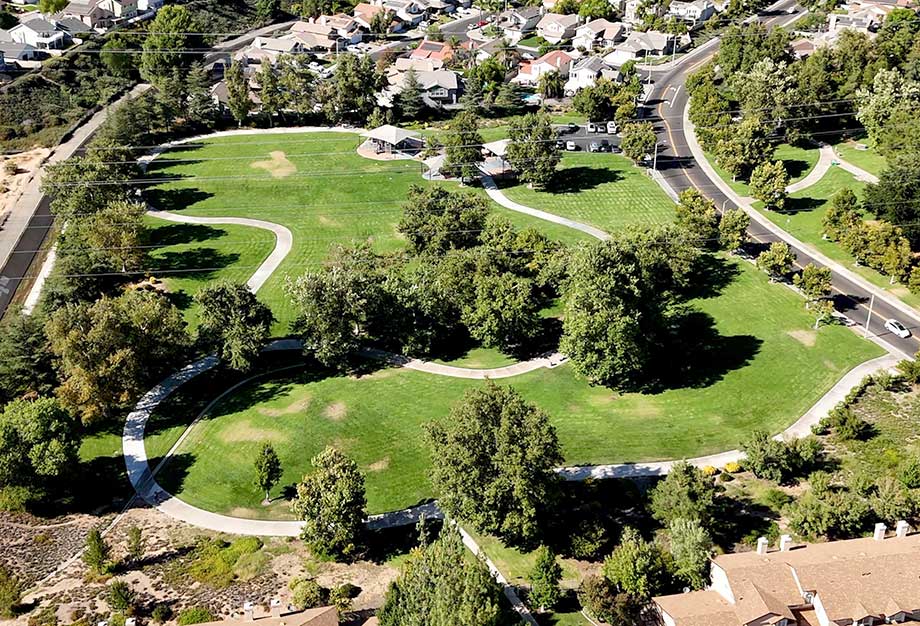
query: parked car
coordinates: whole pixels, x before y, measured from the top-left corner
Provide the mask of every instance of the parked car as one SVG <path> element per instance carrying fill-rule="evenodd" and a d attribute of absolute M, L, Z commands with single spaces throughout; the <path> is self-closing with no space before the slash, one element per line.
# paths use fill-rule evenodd
<path fill-rule="evenodd" d="M 570 140 L 566 142 L 566 146 L 565 147 L 567 151 L 576 151 L 577 149 L 577 145 L 574 141 Z"/>
<path fill-rule="evenodd" d="M 599 152 L 600 150 L 600 145 L 596 142 L 591 142 L 589 146 L 589 152 Z"/>
<path fill-rule="evenodd" d="M 587 127 L 587 132 L 592 133 L 596 132 L 597 125 L 593 122 L 588 122 Z"/>
<path fill-rule="evenodd" d="M 611 150 L 610 148 L 611 153 L 616 154 L 620 154 L 621 150 L 619 146 L 617 145 L 611 145 Z"/>
<path fill-rule="evenodd" d="M 577 124 L 573 123 L 568 123 L 567 128 L 570 133 L 574 133 L 578 131 L 579 130 L 579 126 Z"/>
<path fill-rule="evenodd" d="M 566 141 L 560 139 L 555 142 L 557 150 L 558 149 L 565 149 L 566 145 Z"/>
<path fill-rule="evenodd" d="M 608 134 L 616 134 L 618 130 L 617 125 L 615 122 L 607 122 L 606 126 L 606 130 Z"/>
<path fill-rule="evenodd" d="M 602 140 L 601 140 L 599 148 L 601 152 L 609 152 L 611 148 L 610 142 L 608 140 L 604 139 Z"/>
<path fill-rule="evenodd" d="M 911 332 L 903 324 L 897 320 L 892 318 L 887 320 L 884 325 L 887 330 L 901 338 L 907 338 L 911 336 Z"/>

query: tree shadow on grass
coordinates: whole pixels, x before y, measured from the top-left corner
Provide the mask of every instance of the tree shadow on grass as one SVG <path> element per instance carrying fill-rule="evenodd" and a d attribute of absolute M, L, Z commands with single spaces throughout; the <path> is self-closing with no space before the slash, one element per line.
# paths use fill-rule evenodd
<path fill-rule="evenodd" d="M 788 159 L 783 161 L 784 166 L 790 179 L 795 179 L 805 174 L 811 167 L 808 162 L 800 159 Z"/>
<path fill-rule="evenodd" d="M 157 276 L 165 275 L 178 278 L 190 278 L 196 280 L 202 280 L 210 278 L 219 270 L 224 269 L 240 260 L 240 254 L 222 252 L 213 248 L 203 247 L 177 252 L 168 251 L 158 254 L 155 258 L 156 268 L 150 271 L 150 274 Z"/>
<path fill-rule="evenodd" d="M 801 198 L 787 197 L 784 208 L 776 213 L 784 215 L 792 215 L 814 211 L 820 208 L 825 204 L 825 200 L 812 198 Z"/>
<path fill-rule="evenodd" d="M 554 194 L 575 193 L 592 189 L 606 183 L 617 182 L 623 178 L 622 174 L 618 171 L 602 167 L 577 166 L 558 170 L 554 173 L 552 180 L 546 188 L 546 192 Z"/>
<path fill-rule="evenodd" d="M 716 297 L 741 274 L 737 263 L 715 254 L 703 254 L 694 265 L 689 276 L 689 285 L 681 291 L 681 296 L 688 300 L 697 299 L 707 299 Z"/>
<path fill-rule="evenodd" d="M 751 335 L 741 335 L 725 336 L 718 334 L 713 317 L 701 311 L 687 310 L 676 319 L 673 328 L 674 342 L 666 352 L 666 361 L 662 365 L 663 375 L 658 389 L 649 389 L 653 392 L 683 388 L 701 388 L 710 386 L 721 380 L 727 373 L 747 366 L 760 350 L 763 340 Z"/>
<path fill-rule="evenodd" d="M 715 502 L 714 519 L 718 520 L 718 524 L 713 524 L 711 529 L 714 543 L 726 551 L 734 550 L 735 546 L 740 543 L 747 545 L 756 546 L 757 538 L 763 536 L 770 538 L 772 544 L 778 537 L 778 528 L 776 524 L 777 515 L 774 511 L 767 507 L 754 502 L 747 496 L 736 497 L 719 496 Z"/>
<path fill-rule="evenodd" d="M 151 188 L 144 191 L 144 197 L 155 210 L 178 211 L 213 197 L 213 193 L 203 191 L 196 188 L 183 188 L 173 189 Z"/>
<path fill-rule="evenodd" d="M 185 479 L 188 475 L 189 470 L 194 463 L 196 459 L 195 455 L 188 453 L 181 453 L 171 455 L 155 477 L 158 484 L 165 490 L 173 495 L 179 493 L 182 489 Z M 158 466 L 163 457 L 158 457 L 149 461 L 149 467 L 153 470 Z"/>
<path fill-rule="evenodd" d="M 368 530 L 365 535 L 366 545 L 366 551 L 364 558 L 372 562 L 380 564 L 399 556 L 408 554 L 411 550 L 419 545 L 419 533 L 416 525 L 412 524 L 405 525 L 386 529 Z M 425 519 L 425 530 L 429 542 L 437 538 L 443 526 L 443 521 L 434 519 Z"/>
<path fill-rule="evenodd" d="M 209 241 L 227 235 L 226 230 L 205 225 L 193 224 L 165 224 L 151 229 L 149 233 L 150 244 L 162 247 L 199 242 Z"/>

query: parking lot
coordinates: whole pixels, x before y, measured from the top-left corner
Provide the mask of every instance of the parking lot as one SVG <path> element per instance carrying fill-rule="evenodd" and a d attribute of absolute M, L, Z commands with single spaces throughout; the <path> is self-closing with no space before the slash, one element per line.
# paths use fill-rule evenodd
<path fill-rule="evenodd" d="M 596 143 L 600 147 L 608 146 L 606 151 L 619 151 L 619 147 L 621 139 L 617 134 L 607 132 L 606 126 L 604 132 L 589 132 L 588 125 L 577 125 L 575 129 L 571 131 L 569 125 L 557 125 L 556 128 L 559 140 L 567 143 L 574 142 L 577 151 L 590 151 L 591 143 Z"/>

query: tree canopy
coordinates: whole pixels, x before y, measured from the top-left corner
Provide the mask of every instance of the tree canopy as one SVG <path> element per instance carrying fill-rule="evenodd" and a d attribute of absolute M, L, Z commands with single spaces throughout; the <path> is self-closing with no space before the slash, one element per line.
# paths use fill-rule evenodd
<path fill-rule="evenodd" d="M 77 464 L 80 439 L 78 422 L 62 409 L 55 398 L 40 397 L 32 400 L 22 399 L 14 400 L 6 405 L 0 413 L 0 487 L 9 485 L 30 486 L 42 486 L 50 480 L 66 475 Z"/>
<path fill-rule="evenodd" d="M 197 293 L 195 298 L 200 307 L 200 324 L 198 330 L 198 341 L 206 350 L 213 351 L 233 369 L 243 371 L 249 370 L 269 336 L 274 317 L 268 306 L 262 303 L 246 285 L 224 280 L 208 284 Z"/>

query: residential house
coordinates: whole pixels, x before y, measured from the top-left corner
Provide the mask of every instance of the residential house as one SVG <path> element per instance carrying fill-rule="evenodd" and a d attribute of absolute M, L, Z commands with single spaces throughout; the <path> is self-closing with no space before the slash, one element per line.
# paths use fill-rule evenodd
<path fill-rule="evenodd" d="M 116 16 L 111 10 L 104 7 L 101 3 L 94 0 L 73 0 L 57 15 L 61 18 L 65 18 L 76 19 L 83 22 L 88 28 L 102 30 L 111 26 Z"/>
<path fill-rule="evenodd" d="M 92 33 L 92 29 L 79 19 L 71 17 L 61 17 L 54 20 L 57 29 L 65 33 L 74 43 L 78 44 L 82 43 L 87 36 Z"/>
<path fill-rule="evenodd" d="M 547 41 L 555 44 L 573 38 L 580 23 L 580 17 L 576 14 L 570 14 L 566 15 L 551 13 L 545 13 L 539 21 L 536 28 L 536 32 Z"/>
<path fill-rule="evenodd" d="M 126 20 L 135 17 L 138 13 L 138 4 L 137 0 L 98 0 L 98 5 L 104 9 L 109 11 L 119 20 Z"/>
<path fill-rule="evenodd" d="M 578 60 L 571 66 L 568 79 L 565 84 L 564 89 L 565 95 L 570 96 L 574 96 L 579 90 L 593 86 L 599 77 L 604 76 L 611 78 L 615 80 L 618 74 L 617 72 L 608 67 L 602 58 L 598 56 L 588 56 Z"/>
<path fill-rule="evenodd" d="M 518 74 L 511 81 L 517 83 L 524 85 L 536 85 L 542 75 L 554 71 L 558 72 L 563 78 L 568 77 L 570 68 L 573 60 L 572 56 L 560 50 L 554 50 L 533 61 L 521 63 Z"/>
<path fill-rule="evenodd" d="M 589 51 L 598 48 L 603 49 L 611 47 L 625 39 L 627 28 L 623 23 L 610 21 L 602 18 L 591 21 L 579 27 L 571 44 L 576 48 L 582 48 Z"/>
<path fill-rule="evenodd" d="M 275 66 L 280 56 L 286 54 L 300 54 L 306 51 L 303 41 L 296 37 L 286 36 L 281 38 L 269 37 L 256 37 L 249 46 L 234 55 L 234 59 L 242 63 L 245 67 L 267 63 Z"/>
<path fill-rule="evenodd" d="M 405 72 L 412 68 L 415 72 L 425 71 L 434 71 L 442 69 L 444 64 L 440 59 L 424 58 L 400 57 L 395 60 L 387 69 L 387 75 L 389 76 Z"/>
<path fill-rule="evenodd" d="M 226 115 L 230 114 L 229 101 L 229 91 L 225 80 L 221 80 L 213 85 L 209 91 L 212 100 L 221 114 Z M 261 109 L 262 101 L 256 91 L 252 89 L 250 84 L 249 94 L 249 98 L 253 105 L 251 112 L 253 113 L 257 112 Z"/>
<path fill-rule="evenodd" d="M 432 108 L 439 108 L 450 105 L 457 104 L 462 91 L 462 84 L 459 76 L 456 72 L 444 69 L 436 70 L 414 70 L 422 92 L 422 98 L 426 105 Z M 397 94 L 401 93 L 405 86 L 409 75 L 407 71 L 389 74 L 387 78 L 389 85 L 378 100 L 383 106 L 390 106 Z"/>
<path fill-rule="evenodd" d="M 353 10 L 353 16 L 360 28 L 367 31 L 371 30 L 371 25 L 375 17 L 378 13 L 382 13 L 386 11 L 383 6 L 361 2 L 356 5 Z M 390 24 L 390 32 L 396 32 L 402 23 L 395 19 Z"/>
<path fill-rule="evenodd" d="M 296 39 L 305 51 L 333 51 L 361 41 L 362 35 L 358 21 L 349 15 L 340 14 L 333 16 L 324 16 L 296 22 L 291 28 L 288 35 L 282 38 Z"/>
<path fill-rule="evenodd" d="M 0 40 L 0 54 L 2 54 L 8 67 L 12 66 L 13 62 L 24 61 L 30 61 L 35 60 L 37 53 L 34 47 L 30 45 L 11 41 L 4 41 Z"/>
<path fill-rule="evenodd" d="M 424 39 L 420 43 L 416 49 L 412 51 L 409 58 L 414 59 L 429 59 L 439 61 L 446 63 L 452 58 L 453 51 L 449 43 L 444 42 L 440 42 Z"/>
<path fill-rule="evenodd" d="M 483 41 L 477 41 L 470 39 L 461 43 L 461 47 L 465 50 L 469 51 L 476 63 L 481 63 L 487 59 L 495 55 L 498 51 L 504 47 L 506 42 L 503 38 L 494 38 L 494 39 Z"/>
<path fill-rule="evenodd" d="M 164 4 L 164 0 L 137 0 L 137 7 L 139 12 L 155 11 L 159 10 Z"/>
<path fill-rule="evenodd" d="M 406 28 L 411 28 L 417 26 L 424 18 L 426 14 L 424 9 L 418 3 L 413 0 L 371 0 L 371 5 L 381 6 L 386 10 L 391 11 L 398 20 L 404 24 Z"/>
<path fill-rule="evenodd" d="M 828 33 L 838 34 L 844 30 L 851 30 L 867 34 L 875 30 L 878 24 L 871 15 L 863 13 L 856 13 L 843 15 L 831 12 L 828 16 Z"/>
<path fill-rule="evenodd" d="M 506 10 L 500 14 L 497 23 L 497 27 L 501 29 L 505 37 L 513 44 L 515 44 L 526 36 L 535 31 L 540 20 L 543 14 L 543 9 L 538 6 L 532 6 Z"/>
<path fill-rule="evenodd" d="M 641 59 L 646 57 L 659 56 L 671 53 L 676 43 L 675 35 L 654 31 L 634 31 L 629 34 L 624 42 L 615 46 L 612 52 L 604 57 L 606 63 L 614 67 L 619 67 L 628 61 Z"/>
<path fill-rule="evenodd" d="M 692 0 L 688 1 L 680 0 L 672 0 L 668 9 L 668 15 L 684 21 L 693 29 L 700 26 L 715 14 L 715 6 L 712 0 Z"/>
<path fill-rule="evenodd" d="M 705 590 L 652 598 L 664 626 L 862 626 L 920 620 L 920 578 L 917 573 L 920 560 L 920 533 L 911 534 L 907 522 L 897 523 L 895 537 L 887 537 L 885 524 L 877 524 L 873 537 L 792 547 L 791 536 L 783 535 L 776 550 L 769 550 L 767 538 L 760 538 L 756 551 L 718 555 L 710 561 L 710 586 Z"/>
<path fill-rule="evenodd" d="M 642 0 L 628 0 L 624 3 L 623 14 L 623 21 L 634 26 L 643 23 L 642 10 Z"/>
<path fill-rule="evenodd" d="M 56 50 L 63 49 L 68 44 L 68 38 L 66 33 L 58 29 L 54 22 L 41 18 L 34 18 L 21 22 L 7 32 L 12 42 L 29 45 L 38 50 Z"/>

